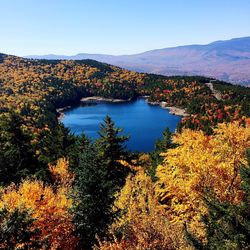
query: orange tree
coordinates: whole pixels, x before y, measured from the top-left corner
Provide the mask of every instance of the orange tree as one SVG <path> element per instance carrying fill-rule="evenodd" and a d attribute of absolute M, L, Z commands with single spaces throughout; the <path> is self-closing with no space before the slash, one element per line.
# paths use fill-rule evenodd
<path fill-rule="evenodd" d="M 55 186 L 47 185 L 40 180 L 25 179 L 18 185 L 13 184 L 1 190 L 0 206 L 1 210 L 5 210 L 12 214 L 17 210 L 23 213 L 28 212 L 32 220 L 28 230 L 37 230 L 37 233 L 33 233 L 31 237 L 33 241 L 39 242 L 44 247 L 51 249 L 74 249 L 77 241 L 73 234 L 74 228 L 72 221 L 72 217 L 69 211 L 72 205 L 72 201 L 68 195 L 71 191 L 71 184 L 73 180 L 73 176 L 68 169 L 68 161 L 64 159 L 59 159 L 56 166 L 48 166 L 55 181 Z M 15 244 L 15 240 L 18 240 L 18 239 L 11 239 L 12 243 L 10 244 Z M 18 241 L 17 241 L 15 247 L 18 247 Z M 29 242 L 28 240 L 27 246 L 29 246 Z M 10 242 L 6 242 L 7 246 Z"/>

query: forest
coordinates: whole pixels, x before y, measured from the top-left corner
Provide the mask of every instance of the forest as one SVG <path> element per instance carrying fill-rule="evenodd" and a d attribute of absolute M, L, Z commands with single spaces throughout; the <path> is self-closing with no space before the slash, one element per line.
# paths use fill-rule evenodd
<path fill-rule="evenodd" d="M 175 76 L 171 77 L 135 72 L 92 60 L 36 60 L 0 54 L 0 249 L 98 249 L 102 250 L 145 249 L 250 249 L 250 88 L 240 86 L 201 76 Z M 70 105 L 77 105 L 81 98 L 94 95 L 131 100 L 141 96 L 148 96 L 149 102 L 159 103 L 164 101 L 168 105 L 185 109 L 189 116 L 182 117 L 175 134 L 171 133 L 167 127 L 162 133 L 162 139 L 155 141 L 155 150 L 149 153 L 127 151 L 125 144 L 128 139 L 108 115 L 100 125 L 98 140 L 93 141 L 84 135 L 78 136 L 73 134 L 59 122 L 57 109 Z M 220 92 L 221 98 L 217 98 L 208 86 L 211 81 L 215 90 Z"/>

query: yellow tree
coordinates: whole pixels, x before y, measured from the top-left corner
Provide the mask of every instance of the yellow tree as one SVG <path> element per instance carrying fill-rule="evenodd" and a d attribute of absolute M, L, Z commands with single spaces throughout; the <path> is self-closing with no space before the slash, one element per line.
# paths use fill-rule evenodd
<path fill-rule="evenodd" d="M 176 149 L 169 149 L 167 153 L 161 154 L 165 157 L 163 165 L 158 166 L 157 173 L 158 181 L 156 187 L 156 193 L 165 209 L 169 219 L 173 222 L 187 222 L 191 230 L 194 230 L 202 236 L 203 232 L 203 225 L 200 220 L 200 214 L 206 212 L 202 197 L 207 188 L 213 191 L 218 198 L 223 201 L 229 201 L 233 203 L 237 203 L 241 200 L 243 193 L 240 187 L 240 182 L 239 167 L 247 165 L 246 153 L 246 149 L 250 147 L 250 126 L 242 127 L 236 122 L 228 124 L 221 124 L 215 129 L 213 136 L 208 136 L 200 131 L 194 131 L 187 129 L 180 134 L 176 134 L 173 139 L 174 143 L 179 145 Z"/>
<path fill-rule="evenodd" d="M 114 239 L 110 241 L 100 242 L 99 248 L 103 250 L 122 249 L 166 249 L 186 249 L 187 246 L 181 232 L 179 225 L 171 225 L 164 214 L 164 210 L 160 207 L 154 191 L 154 184 L 149 176 L 145 173 L 143 169 L 139 167 L 133 167 L 137 174 L 128 176 L 125 185 L 120 192 L 116 194 L 116 199 L 114 205 L 114 209 L 116 212 L 120 212 L 121 216 L 115 221 L 111 227 L 110 232 Z M 118 234 L 122 234 L 122 238 L 115 238 Z"/>

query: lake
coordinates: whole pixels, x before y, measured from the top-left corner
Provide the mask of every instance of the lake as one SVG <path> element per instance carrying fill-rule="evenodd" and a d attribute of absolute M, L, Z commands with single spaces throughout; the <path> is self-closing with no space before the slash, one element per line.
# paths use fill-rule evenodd
<path fill-rule="evenodd" d="M 82 104 L 80 106 L 64 111 L 64 116 L 61 122 L 72 131 L 74 134 L 79 135 L 84 132 L 88 136 L 93 139 L 98 139 L 98 134 L 99 126 L 106 115 L 109 115 L 115 123 L 116 127 L 120 127 L 124 129 L 122 134 L 131 136 L 127 144 L 127 148 L 132 151 L 141 151 L 148 152 L 153 150 L 155 142 L 157 139 L 162 137 L 163 130 L 167 127 L 173 132 L 174 132 L 177 125 L 181 118 L 181 117 L 170 114 L 168 110 L 164 109 L 157 105 L 149 105 L 143 98 L 139 98 L 132 102 L 128 102 L 116 103 L 106 102 Z"/>

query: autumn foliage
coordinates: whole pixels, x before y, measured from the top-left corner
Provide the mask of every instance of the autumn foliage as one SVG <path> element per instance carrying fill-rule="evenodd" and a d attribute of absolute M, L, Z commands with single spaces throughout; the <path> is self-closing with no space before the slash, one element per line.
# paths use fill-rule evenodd
<path fill-rule="evenodd" d="M 176 134 L 173 139 L 179 146 L 163 154 L 165 158 L 163 164 L 158 166 L 157 171 L 158 181 L 156 187 L 156 192 L 162 205 L 165 209 L 171 222 L 175 223 L 182 222 L 186 222 L 192 230 L 198 231 L 202 235 L 203 231 L 202 229 L 203 225 L 200 220 L 200 214 L 207 212 L 203 202 L 203 196 L 207 189 L 213 191 L 217 198 L 222 201 L 228 201 L 232 203 L 237 203 L 242 199 L 243 193 L 240 187 L 241 180 L 239 171 L 241 166 L 247 166 L 246 149 L 250 147 L 250 126 L 243 127 L 236 122 L 229 124 L 220 124 L 214 131 L 214 135 L 208 136 L 200 131 L 185 130 L 180 134 Z"/>
<path fill-rule="evenodd" d="M 128 176 L 126 183 L 121 192 L 117 193 L 113 209 L 117 212 L 120 212 L 121 216 L 114 222 L 110 229 L 111 239 L 110 241 L 99 242 L 101 250 L 124 249 L 147 249 L 151 250 L 156 249 L 187 249 L 187 244 L 183 238 L 182 229 L 179 225 L 172 225 L 166 216 L 164 211 L 158 202 L 157 196 L 155 195 L 154 184 L 149 176 L 144 171 L 141 167 L 137 168 L 137 174 Z M 122 234 L 122 238 L 117 238 L 117 237 Z"/>
<path fill-rule="evenodd" d="M 51 175 L 55 177 L 56 186 L 47 185 L 41 181 L 37 180 L 27 179 L 23 181 L 18 185 L 13 184 L 1 190 L 0 208 L 2 209 L 6 208 L 10 213 L 17 209 L 20 211 L 29 211 L 33 219 L 32 228 L 37 229 L 39 233 L 33 236 L 35 240 L 50 249 L 73 249 L 76 243 L 76 239 L 72 233 L 74 229 L 72 222 L 72 217 L 69 212 L 69 210 L 72 205 L 72 201 L 69 197 L 70 188 L 70 184 L 73 179 L 68 169 L 68 161 L 64 159 L 60 159 L 55 166 L 50 166 Z"/>
<path fill-rule="evenodd" d="M 89 248 L 99 241 L 95 247 L 104 250 L 135 249 L 187 249 L 191 247 L 185 239 L 185 231 L 197 236 L 202 245 L 206 245 L 208 239 L 202 217 L 210 214 L 204 200 L 208 193 L 212 193 L 218 205 L 226 203 L 232 210 L 239 207 L 247 214 L 248 210 L 241 207 L 241 203 L 248 205 L 242 187 L 241 168 L 247 169 L 246 149 L 250 147 L 250 89 L 203 77 L 181 76 L 169 77 L 135 72 L 90 60 L 75 61 L 51 60 L 33 60 L 0 54 L 0 186 L 0 248 L 21 249 L 80 249 Z M 140 96 L 147 96 L 149 103 L 182 108 L 189 114 L 182 118 L 171 140 L 171 133 L 165 132 L 163 140 L 156 143 L 156 150 L 147 154 L 128 153 L 123 144 L 126 139 L 117 135 L 120 130 L 115 128 L 110 118 L 106 118 L 106 127 L 102 125 L 99 134 L 101 138 L 87 146 L 85 141 L 71 134 L 57 119 L 59 108 L 77 103 L 82 97 L 92 95 L 130 100 Z M 220 92 L 220 99 L 216 98 L 206 83 L 212 83 L 214 89 Z M 227 218 L 223 218 L 228 225 Z"/>
<path fill-rule="evenodd" d="M 127 179 L 125 185 L 120 192 L 116 194 L 116 199 L 114 203 L 114 210 L 120 213 L 120 215 L 110 228 L 109 234 L 111 235 L 108 241 L 99 242 L 99 248 L 103 250 L 120 249 L 194 249 L 187 242 L 185 236 L 185 228 L 194 233 L 198 236 L 200 240 L 206 242 L 206 234 L 205 225 L 202 220 L 202 216 L 207 213 L 207 209 L 204 199 L 208 191 L 213 193 L 219 201 L 237 205 L 241 202 L 244 196 L 244 191 L 241 187 L 240 167 L 248 167 L 246 152 L 246 148 L 250 147 L 250 126 L 241 126 L 238 122 L 228 124 L 220 124 L 214 130 L 214 134 L 209 136 L 200 131 L 194 131 L 187 129 L 179 134 L 175 134 L 172 141 L 178 146 L 170 149 L 166 152 L 162 153 L 164 160 L 162 164 L 157 167 L 156 175 L 158 179 L 155 183 L 145 172 L 142 166 L 132 166 L 124 161 L 123 164 L 127 167 L 131 167 L 135 174 L 131 174 Z"/>

